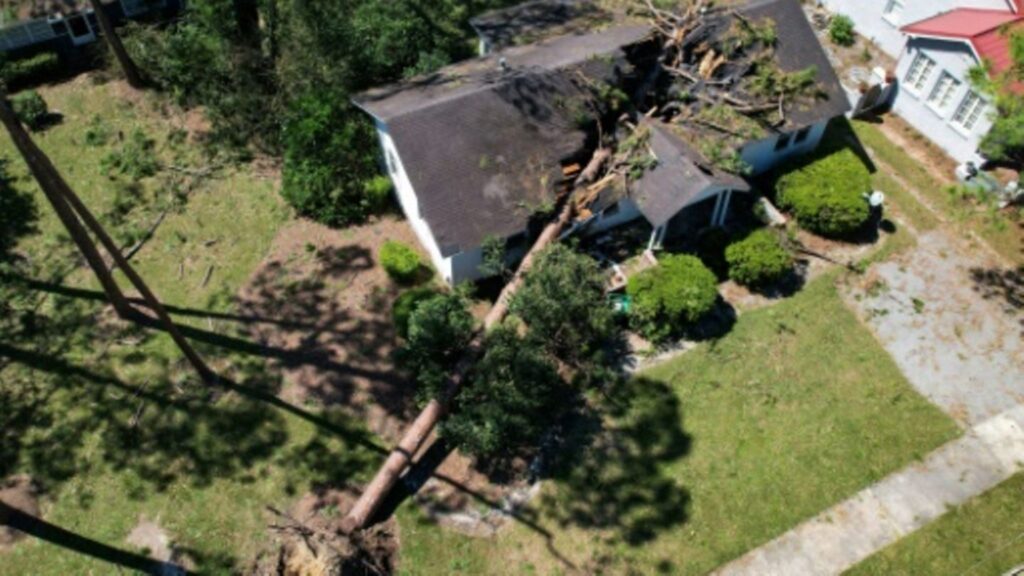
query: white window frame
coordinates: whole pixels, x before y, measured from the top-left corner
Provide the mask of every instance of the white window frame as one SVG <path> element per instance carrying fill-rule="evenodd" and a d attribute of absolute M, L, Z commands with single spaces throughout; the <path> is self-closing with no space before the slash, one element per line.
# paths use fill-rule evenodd
<path fill-rule="evenodd" d="M 885 5 L 883 11 L 883 17 L 886 21 L 895 26 L 900 25 L 905 8 L 905 0 L 888 0 Z"/>
<path fill-rule="evenodd" d="M 938 79 L 929 93 L 926 101 L 930 108 L 941 116 L 946 112 L 962 85 L 961 81 L 953 75 L 947 71 L 943 70 L 940 74 Z"/>
<path fill-rule="evenodd" d="M 915 95 L 920 96 L 929 85 L 929 81 L 937 65 L 936 61 L 922 52 L 918 52 L 907 71 L 904 77 L 904 82 L 908 91 Z"/>
<path fill-rule="evenodd" d="M 967 94 L 963 97 L 955 112 L 951 121 L 951 125 L 960 132 L 966 135 L 971 134 L 981 117 L 987 107 L 987 103 L 983 97 L 974 90 L 969 90 Z"/>

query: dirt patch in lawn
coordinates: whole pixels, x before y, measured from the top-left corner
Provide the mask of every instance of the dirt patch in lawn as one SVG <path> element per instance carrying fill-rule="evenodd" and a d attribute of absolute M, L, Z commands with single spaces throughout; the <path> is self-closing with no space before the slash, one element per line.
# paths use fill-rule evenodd
<path fill-rule="evenodd" d="M 390 440 L 397 439 L 412 408 L 413 383 L 396 368 L 393 355 L 399 343 L 391 319 L 392 304 L 400 291 L 377 262 L 378 248 L 388 239 L 419 247 L 413 232 L 404 221 L 389 217 L 363 226 L 337 231 L 305 220 L 293 222 L 279 232 L 267 256 L 239 295 L 239 313 L 254 320 L 249 324 L 250 336 L 265 348 L 272 363 L 285 377 L 281 397 L 291 403 L 339 407 L 364 420 L 373 432 Z"/>
<path fill-rule="evenodd" d="M 39 496 L 39 488 L 32 478 L 26 475 L 16 475 L 0 482 L 0 502 L 10 507 L 35 517 L 40 517 Z M 23 533 L 5 525 L 3 521 L 2 512 L 0 512 L 0 552 L 5 552 L 25 536 Z"/>

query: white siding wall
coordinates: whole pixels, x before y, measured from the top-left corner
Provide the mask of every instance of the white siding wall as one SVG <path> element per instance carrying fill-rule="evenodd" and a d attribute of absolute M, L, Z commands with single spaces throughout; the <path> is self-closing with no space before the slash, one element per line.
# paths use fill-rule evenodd
<path fill-rule="evenodd" d="M 387 126 L 378 122 L 377 127 L 381 145 L 388 171 L 395 188 L 399 201 L 406 216 L 422 245 L 428 252 L 435 268 L 447 281 L 452 282 L 452 259 L 442 257 L 433 234 L 430 229 L 428 223 L 420 215 L 417 196 L 406 173 L 397 149 L 387 130 Z"/>
<path fill-rule="evenodd" d="M 812 126 L 808 137 L 802 142 L 798 144 L 791 143 L 788 147 L 778 151 L 774 149 L 780 136 L 775 136 L 746 145 L 741 151 L 741 157 L 752 169 L 755 175 L 765 172 L 796 156 L 813 151 L 819 144 L 829 121 L 822 121 Z"/>
<path fill-rule="evenodd" d="M 914 39 L 909 42 L 897 67 L 898 91 L 894 104 L 893 110 L 959 162 L 981 161 L 976 152 L 980 141 L 992 126 L 991 106 L 986 105 L 986 110 L 969 132 L 951 121 L 970 89 L 967 71 L 978 63 L 970 48 L 962 42 L 922 39 Z M 905 79 L 917 55 L 922 53 L 936 62 L 935 66 L 922 88 L 918 91 L 907 85 Z M 927 102 L 944 71 L 961 81 L 944 108 L 938 108 L 935 103 Z"/>
<path fill-rule="evenodd" d="M 899 29 L 905 25 L 957 8 L 1011 9 L 1009 0 L 902 0 L 905 7 L 899 18 L 890 19 L 883 15 L 890 0 L 819 0 L 830 11 L 847 15 L 854 21 L 857 32 L 866 37 L 871 39 L 884 51 L 894 57 L 899 57 L 906 39 Z"/>

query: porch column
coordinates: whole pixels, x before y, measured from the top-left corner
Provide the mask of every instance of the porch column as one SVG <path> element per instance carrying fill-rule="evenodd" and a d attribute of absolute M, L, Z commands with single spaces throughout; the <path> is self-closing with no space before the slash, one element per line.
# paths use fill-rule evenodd
<path fill-rule="evenodd" d="M 715 203 L 711 219 L 710 226 L 714 227 L 718 225 L 719 215 L 721 211 L 724 198 L 724 192 L 716 195 L 715 199 Z"/>
<path fill-rule="evenodd" d="M 652 233 L 647 250 L 650 251 L 661 248 L 667 229 L 667 225 L 664 225 L 655 227 Z"/>
<path fill-rule="evenodd" d="M 717 213 L 717 217 L 713 222 L 713 226 L 723 226 L 727 217 L 729 208 L 731 202 L 732 190 L 728 190 L 719 195 L 719 207 L 716 203 Z"/>

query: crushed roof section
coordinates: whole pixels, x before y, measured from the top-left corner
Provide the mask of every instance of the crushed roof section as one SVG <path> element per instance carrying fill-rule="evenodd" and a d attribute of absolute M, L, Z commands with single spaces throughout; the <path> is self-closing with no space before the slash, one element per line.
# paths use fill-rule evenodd
<path fill-rule="evenodd" d="M 499 66 L 499 57 L 487 57 L 445 68 L 436 74 L 361 94 L 354 102 L 376 118 L 394 141 L 405 171 L 416 192 L 421 215 L 427 222 L 445 257 L 478 246 L 487 236 L 507 237 L 524 230 L 536 210 L 553 203 L 556 185 L 563 179 L 562 164 L 586 156 L 587 133 L 579 124 L 570 102 L 587 97 L 584 89 L 576 84 L 576 70 L 592 81 L 614 82 L 630 68 L 623 48 L 648 38 L 648 26 L 616 28 L 594 35 L 565 37 L 505 52 L 507 70 Z"/>
<path fill-rule="evenodd" d="M 787 110 L 787 124 L 793 128 L 799 128 L 845 114 L 851 110 L 851 104 L 828 57 L 798 0 L 756 0 L 738 10 L 749 18 L 759 21 L 772 20 L 775 24 L 777 37 L 774 53 L 775 60 L 780 70 L 787 73 L 798 72 L 813 66 L 817 69 L 816 81 L 821 94 L 812 102 L 801 102 L 791 105 Z"/>
<path fill-rule="evenodd" d="M 743 178 L 715 168 L 696 150 L 690 146 L 674 133 L 674 128 L 661 122 L 648 120 L 641 125 L 651 130 L 649 144 L 657 161 L 656 165 L 630 186 L 630 194 L 645 217 L 653 226 L 662 226 L 709 188 L 728 189 L 749 193 L 751 188 Z"/>

